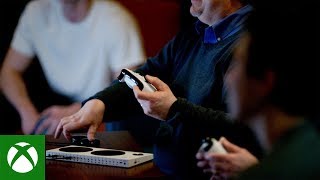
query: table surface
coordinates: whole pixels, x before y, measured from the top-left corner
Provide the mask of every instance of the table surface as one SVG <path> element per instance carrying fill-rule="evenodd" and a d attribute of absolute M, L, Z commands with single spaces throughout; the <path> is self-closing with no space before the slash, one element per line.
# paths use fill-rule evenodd
<path fill-rule="evenodd" d="M 96 179 L 94 180 L 103 179 L 165 179 L 164 174 L 156 167 L 152 161 L 147 162 L 130 168 L 125 168 L 108 166 L 98 165 L 79 163 L 69 162 L 54 160 L 46 160 L 46 179 L 50 179 L 54 180 L 61 179 L 73 180 L 74 179 L 78 180 L 83 179 Z M 142 148 L 137 144 L 132 136 L 126 131 L 115 131 L 111 132 L 98 132 L 95 137 L 100 140 L 100 147 L 105 148 L 124 150 L 131 151 L 136 151 L 141 152 Z M 46 150 L 51 149 L 68 145 L 71 145 L 62 135 L 59 139 L 55 139 L 50 135 L 46 137 Z"/>

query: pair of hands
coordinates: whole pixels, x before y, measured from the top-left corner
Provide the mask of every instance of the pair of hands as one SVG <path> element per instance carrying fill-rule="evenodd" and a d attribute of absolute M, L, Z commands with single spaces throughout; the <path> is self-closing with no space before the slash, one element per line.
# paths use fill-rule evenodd
<path fill-rule="evenodd" d="M 104 113 L 106 108 L 103 102 L 97 99 L 93 99 L 85 103 L 85 105 L 76 113 L 70 116 L 63 118 L 60 122 L 57 128 L 55 133 L 55 137 L 58 138 L 62 132 L 67 139 L 71 140 L 71 132 L 81 129 L 88 129 L 87 136 L 89 140 L 93 140 L 98 127 L 102 122 Z M 133 87 L 134 94 L 137 100 L 140 104 L 145 114 L 154 118 L 161 120 L 166 120 L 169 110 L 171 106 L 177 99 L 173 94 L 168 85 L 163 82 L 159 78 L 147 75 L 146 77 L 147 81 L 151 83 L 158 90 L 155 92 L 144 92 L 140 90 L 137 86 Z"/>
<path fill-rule="evenodd" d="M 229 142 L 226 138 L 222 137 L 219 141 L 221 143 L 228 153 L 226 154 L 217 153 L 211 152 L 203 152 L 200 149 L 196 155 L 198 161 L 197 166 L 202 169 L 204 173 L 212 173 L 211 179 L 226 179 L 237 176 L 241 172 L 258 163 L 258 159 L 247 150 Z"/>
<path fill-rule="evenodd" d="M 33 130 L 39 121 L 43 120 L 39 125 L 34 133 L 37 134 L 41 134 L 44 132 L 47 134 L 54 134 L 55 131 L 59 123 L 61 118 L 68 116 L 75 113 L 76 112 L 81 108 L 81 104 L 79 103 L 73 103 L 73 104 L 65 106 L 57 105 L 51 106 L 49 107 L 39 114 L 35 112 L 36 113 L 31 113 L 22 115 L 22 129 L 24 133 L 24 134 L 28 134 L 32 133 Z"/>

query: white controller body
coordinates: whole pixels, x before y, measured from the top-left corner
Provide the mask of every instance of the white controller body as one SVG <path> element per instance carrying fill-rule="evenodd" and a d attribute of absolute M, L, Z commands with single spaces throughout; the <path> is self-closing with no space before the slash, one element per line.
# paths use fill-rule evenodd
<path fill-rule="evenodd" d="M 151 84 L 147 82 L 144 76 L 142 76 L 139 74 L 128 69 L 122 69 L 121 73 L 118 77 L 118 80 L 121 82 L 125 82 L 132 90 L 133 86 L 138 86 L 141 91 L 152 92 L 154 92 L 158 90 Z"/>
<path fill-rule="evenodd" d="M 212 152 L 226 154 L 227 152 L 224 148 L 221 143 L 214 138 L 206 138 L 203 142 L 200 148 L 200 151 L 208 152 Z"/>

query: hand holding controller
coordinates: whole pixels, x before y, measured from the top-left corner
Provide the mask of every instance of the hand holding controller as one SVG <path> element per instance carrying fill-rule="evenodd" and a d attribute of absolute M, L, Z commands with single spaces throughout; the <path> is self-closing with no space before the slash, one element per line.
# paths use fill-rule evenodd
<path fill-rule="evenodd" d="M 214 138 L 210 138 L 208 137 L 204 139 L 203 138 L 202 144 L 200 148 L 200 151 L 208 152 L 212 152 L 226 154 L 227 152 L 224 148 L 221 143 Z"/>
<path fill-rule="evenodd" d="M 145 77 L 128 69 L 122 69 L 122 70 L 119 76 L 118 75 L 118 80 L 121 82 L 125 82 L 132 90 L 133 86 L 138 86 L 141 91 L 154 92 L 157 90 L 154 86 L 146 81 Z"/>

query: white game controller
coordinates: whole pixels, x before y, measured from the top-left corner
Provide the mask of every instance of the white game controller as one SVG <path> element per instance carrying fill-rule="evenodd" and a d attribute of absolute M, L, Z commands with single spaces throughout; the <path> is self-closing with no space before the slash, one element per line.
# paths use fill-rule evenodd
<path fill-rule="evenodd" d="M 221 143 L 214 138 L 210 138 L 208 137 L 204 139 L 203 138 L 202 144 L 200 148 L 200 151 L 208 152 L 212 152 L 226 154 L 227 152 L 224 148 Z"/>
<path fill-rule="evenodd" d="M 118 80 L 121 82 L 125 82 L 132 90 L 133 86 L 138 86 L 141 91 L 154 92 L 158 90 L 151 84 L 147 82 L 144 76 L 142 76 L 139 74 L 128 69 L 122 69 L 122 70 L 119 76 L 118 75 Z"/>

